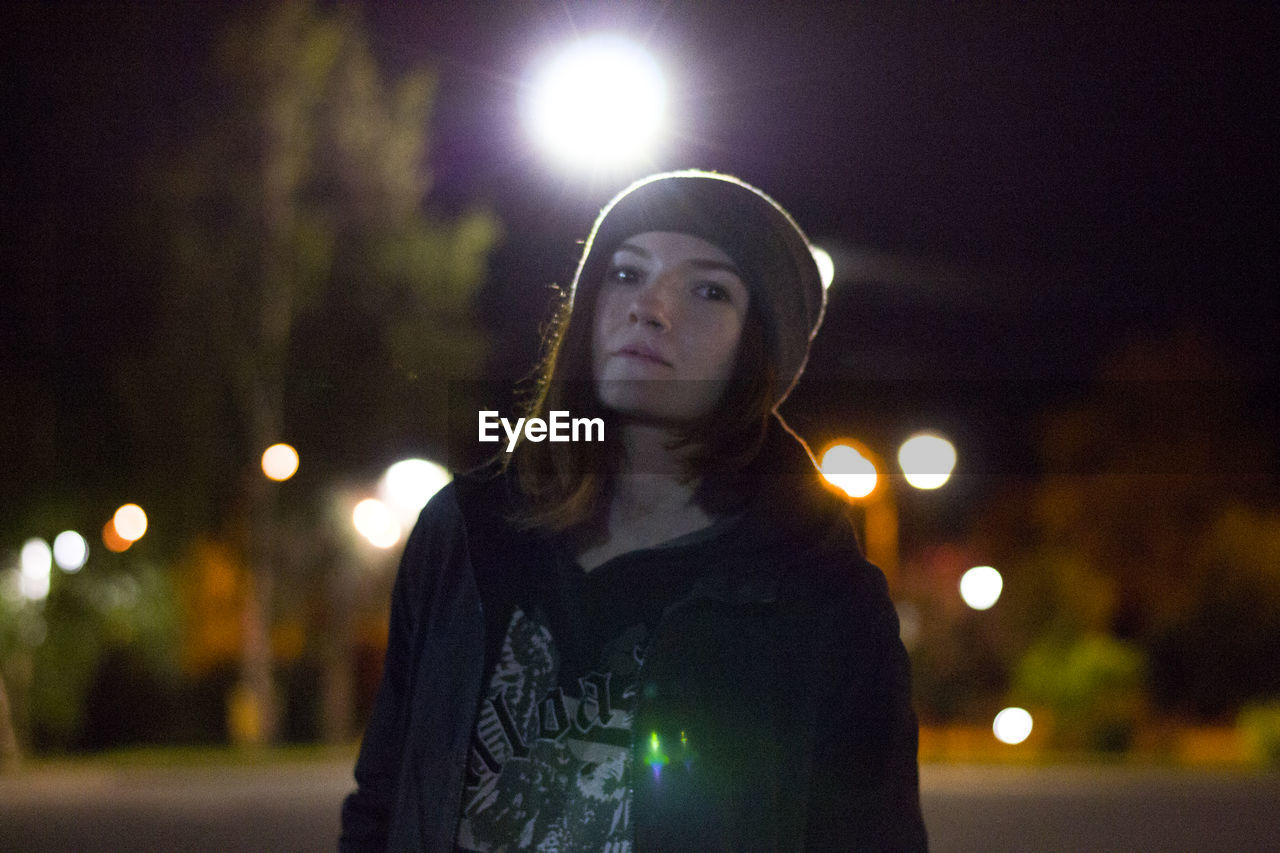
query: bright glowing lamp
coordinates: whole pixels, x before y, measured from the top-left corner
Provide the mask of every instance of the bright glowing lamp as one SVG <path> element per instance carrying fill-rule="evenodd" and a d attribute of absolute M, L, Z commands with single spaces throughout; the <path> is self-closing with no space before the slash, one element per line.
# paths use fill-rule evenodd
<path fill-rule="evenodd" d="M 920 433 L 909 438 L 901 447 L 898 455 L 899 463 L 909 484 L 920 489 L 935 489 L 946 483 L 950 477 L 957 460 L 955 448 L 946 438 L 930 433 Z"/>
<path fill-rule="evenodd" d="M 539 144 L 570 166 L 606 169 L 635 161 L 651 147 L 662 129 L 666 98 L 664 78 L 654 59 L 639 46 L 619 36 L 597 35 L 581 39 L 546 64 L 536 76 L 527 112 L 532 132 Z"/>
<path fill-rule="evenodd" d="M 146 515 L 142 508 L 135 504 L 127 504 L 120 507 L 113 516 L 112 522 L 116 532 L 121 539 L 131 543 L 140 539 L 146 533 L 148 522 Z"/>
<path fill-rule="evenodd" d="M 50 589 L 53 558 L 51 547 L 44 539 L 33 538 L 26 541 L 21 549 L 19 579 L 19 593 L 23 598 L 33 601 L 42 600 L 47 597 Z"/>
<path fill-rule="evenodd" d="M 374 546 L 381 549 L 388 549 L 398 543 L 401 537 L 402 529 L 394 514 L 386 504 L 374 497 L 360 501 L 354 508 L 352 518 L 355 529 Z"/>
<path fill-rule="evenodd" d="M 87 563 L 88 553 L 88 544 L 84 537 L 75 531 L 68 530 L 62 532 L 54 539 L 52 551 L 53 560 L 62 571 L 69 573 L 77 572 Z"/>
<path fill-rule="evenodd" d="M 1023 742 L 1028 738 L 1032 730 L 1033 722 L 1030 713 L 1024 709 L 1017 707 L 1004 708 L 997 714 L 993 723 L 993 731 L 997 739 L 1006 744 L 1015 745 Z"/>
<path fill-rule="evenodd" d="M 970 569 L 962 575 L 959 585 L 961 597 L 970 608 L 977 610 L 986 610 L 993 606 L 1001 595 L 1003 584 L 1002 577 L 996 569 L 990 566 L 978 566 Z"/>
<path fill-rule="evenodd" d="M 441 465 L 425 459 L 412 458 L 400 461 L 390 466 L 381 478 L 378 491 L 382 501 L 390 507 L 404 525 L 410 525 L 428 501 L 453 478 L 451 473 Z"/>
<path fill-rule="evenodd" d="M 299 457 L 297 452 L 292 446 L 282 443 L 277 443 L 267 448 L 264 452 L 261 459 L 261 466 L 265 476 L 274 481 L 285 481 L 292 477 L 299 468 Z"/>
<path fill-rule="evenodd" d="M 824 478 L 854 498 L 865 498 L 875 490 L 878 478 L 875 465 L 858 450 L 846 444 L 838 444 L 833 446 L 824 453 L 820 465 Z"/>

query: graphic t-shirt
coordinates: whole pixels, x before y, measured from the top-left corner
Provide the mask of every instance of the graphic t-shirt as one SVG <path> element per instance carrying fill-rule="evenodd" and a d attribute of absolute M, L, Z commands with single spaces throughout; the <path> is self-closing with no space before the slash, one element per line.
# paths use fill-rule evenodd
<path fill-rule="evenodd" d="M 552 577 L 535 579 L 515 604 L 481 704 L 470 752 L 456 845 L 461 851 L 538 850 L 601 850 L 619 853 L 632 850 L 631 783 L 632 714 L 636 703 L 637 680 L 648 642 L 665 608 L 688 593 L 698 561 L 694 559 L 663 560 L 664 547 L 618 557 L 587 573 L 566 556 L 557 561 Z M 692 536 L 705 539 L 710 529 Z"/>

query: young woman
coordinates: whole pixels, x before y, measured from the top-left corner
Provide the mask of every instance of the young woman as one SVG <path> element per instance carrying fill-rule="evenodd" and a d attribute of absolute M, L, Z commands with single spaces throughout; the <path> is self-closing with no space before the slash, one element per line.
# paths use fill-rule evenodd
<path fill-rule="evenodd" d="M 759 190 L 726 175 L 691 171 L 657 175 L 632 185 L 607 205 L 595 224 L 546 356 L 532 416 L 558 411 L 604 421 L 604 441 L 562 443 L 523 441 L 501 464 L 455 481 L 428 504 L 407 544 L 394 592 L 384 675 L 356 768 L 358 788 L 344 803 L 342 849 L 503 850 L 924 849 L 908 664 L 882 574 L 863 559 L 844 503 L 824 486 L 804 443 L 791 434 L 775 411 L 800 376 L 824 309 L 824 291 L 806 239 L 789 215 Z"/>

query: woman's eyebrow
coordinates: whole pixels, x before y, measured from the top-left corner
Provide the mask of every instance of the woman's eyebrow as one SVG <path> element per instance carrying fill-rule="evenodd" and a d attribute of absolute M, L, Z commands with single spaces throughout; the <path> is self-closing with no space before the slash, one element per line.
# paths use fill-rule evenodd
<path fill-rule="evenodd" d="M 718 270 L 731 273 L 741 279 L 742 274 L 739 268 L 733 263 L 711 259 L 702 259 L 694 258 L 687 263 L 700 270 L 714 271 Z M 628 242 L 624 242 L 615 250 L 615 254 L 619 252 L 629 252 L 646 259 L 652 258 L 652 254 L 641 246 Z"/>
<path fill-rule="evenodd" d="M 713 271 L 724 271 L 732 274 L 741 279 L 743 278 L 742 274 L 738 267 L 731 262 L 727 262 L 709 259 L 694 259 L 688 262 L 692 266 L 700 270 Z"/>
<path fill-rule="evenodd" d="M 651 253 L 639 246 L 628 242 L 623 242 L 615 251 L 615 253 L 625 251 L 633 253 L 645 258 L 651 257 Z"/>

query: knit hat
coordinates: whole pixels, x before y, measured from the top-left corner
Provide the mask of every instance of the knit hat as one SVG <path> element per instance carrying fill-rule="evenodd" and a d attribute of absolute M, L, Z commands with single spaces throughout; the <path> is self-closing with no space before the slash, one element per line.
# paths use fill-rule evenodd
<path fill-rule="evenodd" d="M 762 191 L 732 176 L 697 170 L 653 174 L 632 184 L 606 205 L 598 217 L 585 246 L 570 298 L 575 300 L 584 282 L 593 287 L 601 281 L 613 252 L 626 239 L 645 232 L 679 232 L 699 237 L 721 248 L 737 265 L 762 317 L 769 354 L 778 368 L 779 387 L 775 407 L 786 397 L 803 371 L 811 342 L 821 322 L 825 305 L 825 292 L 807 238 L 787 212 Z"/>

